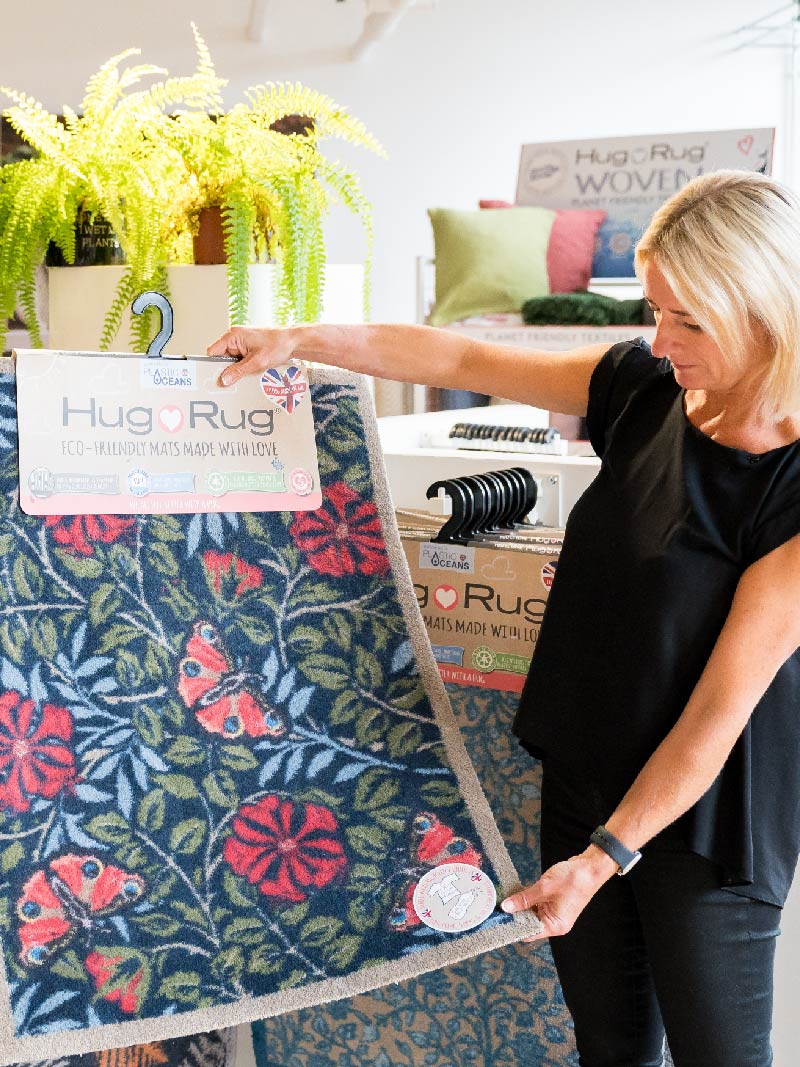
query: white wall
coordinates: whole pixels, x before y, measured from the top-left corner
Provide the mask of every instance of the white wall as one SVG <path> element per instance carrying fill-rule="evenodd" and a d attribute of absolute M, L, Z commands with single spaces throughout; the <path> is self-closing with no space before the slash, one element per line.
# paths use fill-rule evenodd
<path fill-rule="evenodd" d="M 778 124 L 782 118 L 783 54 L 773 50 L 724 51 L 734 42 L 724 35 L 779 5 L 749 0 L 622 0 L 601 4 L 585 0 L 560 0 L 549 4 L 527 0 L 441 0 L 436 11 L 412 10 L 394 33 L 363 65 L 291 70 L 290 75 L 312 83 L 348 105 L 382 141 L 390 154 L 387 162 L 349 152 L 375 205 L 377 234 L 373 318 L 408 320 L 414 315 L 413 258 L 433 250 L 426 208 L 433 206 L 475 208 L 480 197 L 514 198 L 520 144 L 528 141 Z M 332 258 L 357 256 L 359 244 L 353 227 L 337 217 L 329 231 Z"/>
<path fill-rule="evenodd" d="M 388 161 L 333 143 L 329 151 L 356 166 L 376 211 L 373 319 L 410 321 L 414 315 L 414 256 L 433 251 L 426 209 L 431 206 L 474 207 L 480 197 L 513 198 L 520 144 L 526 141 L 780 124 L 783 112 L 783 53 L 774 49 L 730 51 L 742 39 L 731 32 L 779 6 L 775 0 L 619 0 L 603 4 L 585 0 L 439 0 L 433 9 L 424 2 L 407 14 L 395 32 L 361 64 L 332 60 L 357 35 L 364 0 L 271 0 L 276 25 L 271 42 L 263 46 L 244 41 L 249 0 L 232 0 L 223 10 L 211 0 L 141 0 L 110 4 L 96 0 L 37 0 L 14 6 L 13 19 L 0 19 L 0 82 L 25 90 L 57 110 L 63 100 L 75 106 L 87 76 L 109 55 L 137 43 L 148 61 L 165 64 L 175 73 L 191 70 L 194 50 L 187 22 L 196 18 L 222 74 L 230 78 L 228 102 L 233 103 L 247 85 L 268 80 L 299 80 L 329 94 L 363 120 L 388 149 Z M 336 262 L 360 258 L 363 248 L 357 224 L 343 211 L 335 214 L 329 227 L 329 253 Z M 281 58 L 281 54 L 310 52 L 317 61 Z M 777 144 L 780 165 L 783 130 Z"/>

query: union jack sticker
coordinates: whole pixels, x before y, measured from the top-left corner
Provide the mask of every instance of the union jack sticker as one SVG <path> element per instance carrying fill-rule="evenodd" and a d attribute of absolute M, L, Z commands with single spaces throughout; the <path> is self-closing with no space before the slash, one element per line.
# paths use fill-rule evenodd
<path fill-rule="evenodd" d="M 289 414 L 293 413 L 308 393 L 308 382 L 302 368 L 292 365 L 281 368 L 272 368 L 264 371 L 261 377 L 261 388 L 266 396 Z"/>
<path fill-rule="evenodd" d="M 546 588 L 550 589 L 554 581 L 556 570 L 556 561 L 550 561 L 543 566 L 541 574 L 543 583 Z"/>

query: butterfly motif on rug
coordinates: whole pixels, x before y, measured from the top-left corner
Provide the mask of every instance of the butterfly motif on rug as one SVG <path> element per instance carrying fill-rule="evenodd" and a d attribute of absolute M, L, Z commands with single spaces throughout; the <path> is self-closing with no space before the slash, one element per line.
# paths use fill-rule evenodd
<path fill-rule="evenodd" d="M 467 839 L 456 835 L 453 830 L 432 813 L 422 812 L 414 818 L 411 829 L 410 866 L 402 871 L 403 884 L 388 919 L 391 930 L 404 931 L 421 923 L 413 907 L 413 894 L 419 880 L 425 870 L 450 862 L 463 862 L 477 867 L 481 866 L 482 856 Z"/>
<path fill-rule="evenodd" d="M 281 713 L 267 704 L 259 691 L 260 676 L 235 667 L 216 629 L 210 622 L 198 621 L 194 626 L 178 669 L 178 691 L 185 704 L 195 715 L 198 721 L 208 732 L 221 734 L 225 739 L 234 739 L 242 735 L 280 737 L 287 731 L 287 721 Z"/>
<path fill-rule="evenodd" d="M 167 1042 L 154 1042 L 120 1049 L 102 1050 L 96 1053 L 96 1067 L 166 1067 L 170 1062 Z M 185 1058 L 182 1063 L 187 1063 Z"/>
<path fill-rule="evenodd" d="M 141 877 L 104 862 L 95 856 L 69 853 L 50 861 L 46 868 L 37 870 L 25 884 L 17 903 L 17 914 L 21 921 L 19 932 L 21 945 L 20 960 L 25 966 L 40 966 L 81 933 L 90 938 L 97 921 L 139 900 L 145 892 L 145 882 Z"/>

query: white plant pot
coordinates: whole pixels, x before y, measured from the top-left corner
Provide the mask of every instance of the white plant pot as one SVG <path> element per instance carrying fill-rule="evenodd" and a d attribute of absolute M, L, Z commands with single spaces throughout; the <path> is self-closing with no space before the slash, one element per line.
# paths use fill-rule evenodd
<path fill-rule="evenodd" d="M 49 268 L 49 331 L 48 344 L 51 349 L 89 352 L 98 351 L 105 317 L 113 301 L 117 286 L 125 270 L 124 266 L 90 266 Z M 165 350 L 174 354 L 204 354 L 208 345 L 229 328 L 226 266 L 177 265 L 168 268 L 169 295 L 174 311 L 174 333 Z M 321 322 L 352 323 L 363 322 L 363 266 L 359 264 L 328 264 L 327 268 Z M 271 264 L 255 264 L 248 268 L 250 283 L 250 322 L 255 325 L 274 325 L 274 297 L 275 267 Z M 133 352 L 127 314 L 111 348 L 118 352 Z"/>

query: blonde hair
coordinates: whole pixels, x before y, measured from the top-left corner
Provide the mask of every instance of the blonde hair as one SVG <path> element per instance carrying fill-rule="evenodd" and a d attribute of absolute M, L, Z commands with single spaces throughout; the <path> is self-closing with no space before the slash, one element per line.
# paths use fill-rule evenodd
<path fill-rule="evenodd" d="M 636 248 L 635 267 L 640 279 L 645 263 L 653 260 L 684 307 L 715 342 L 733 366 L 742 366 L 748 349 L 766 340 L 773 355 L 753 402 L 764 416 L 782 418 L 800 413 L 800 200 L 787 188 L 759 173 L 723 170 L 695 178 L 657 210 Z"/>

